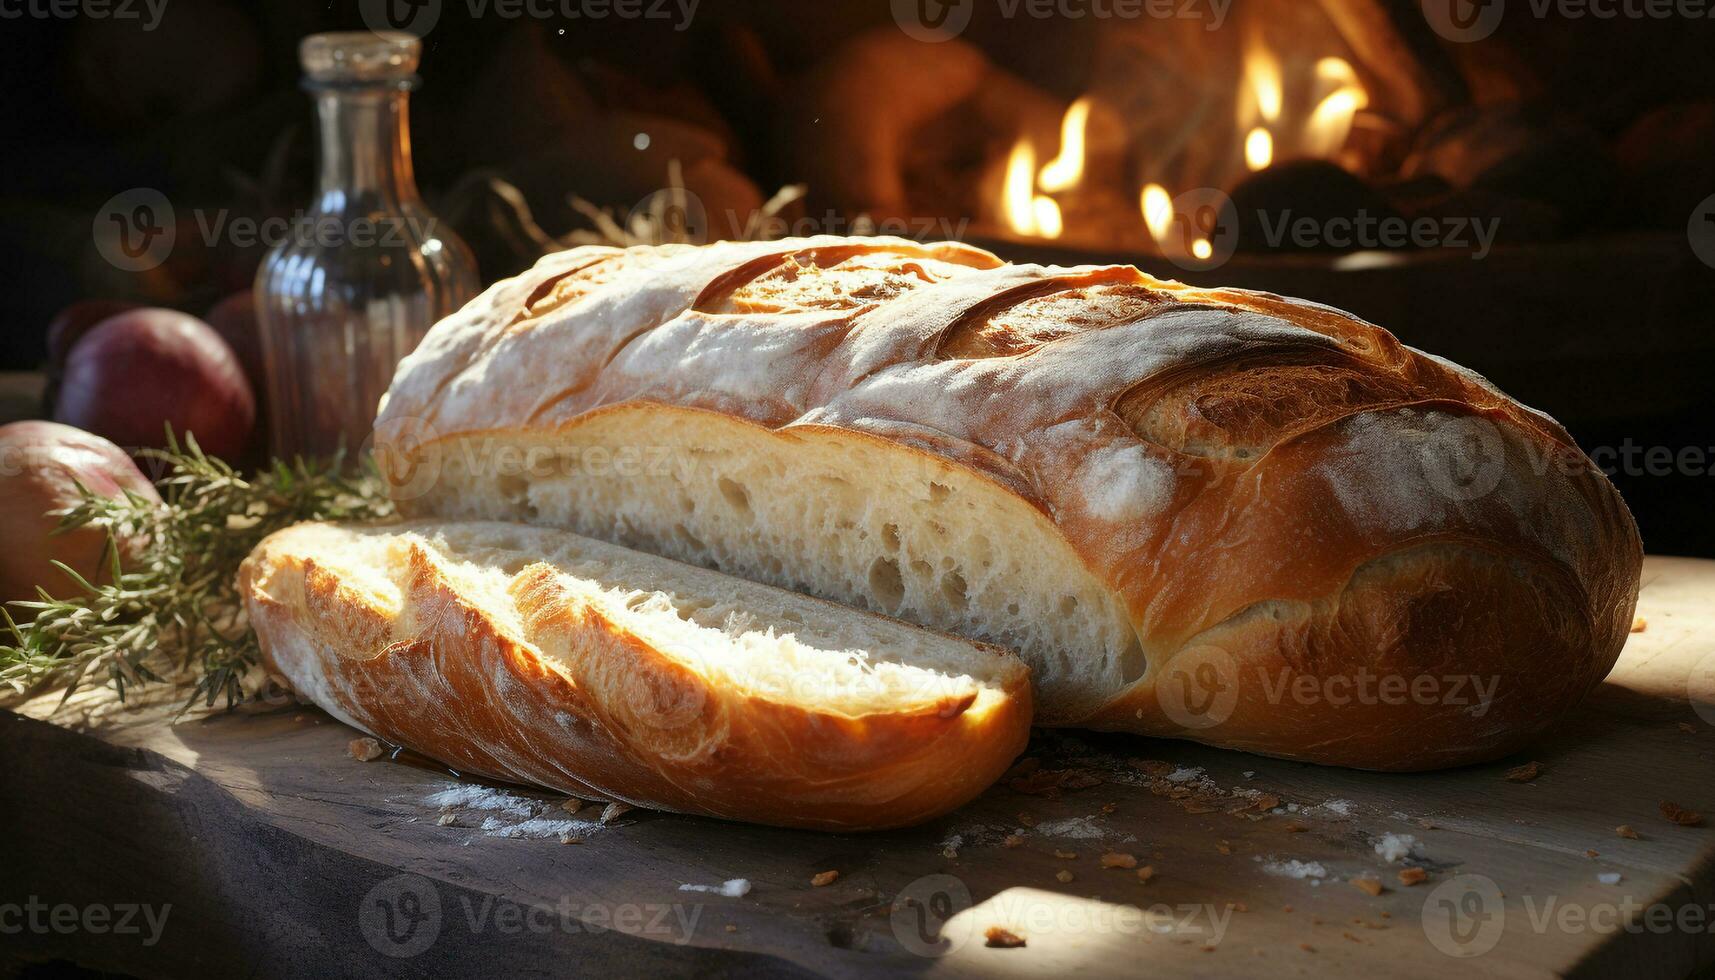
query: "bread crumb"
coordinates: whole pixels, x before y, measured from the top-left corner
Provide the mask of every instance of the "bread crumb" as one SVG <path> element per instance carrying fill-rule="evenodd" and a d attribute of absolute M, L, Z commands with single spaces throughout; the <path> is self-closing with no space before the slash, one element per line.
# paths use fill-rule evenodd
<path fill-rule="evenodd" d="M 585 801 L 575 798 L 569 798 L 562 802 L 561 807 L 567 814 L 577 814 L 585 805 Z"/>
<path fill-rule="evenodd" d="M 599 823 L 603 825 L 609 824 L 633 809 L 632 805 L 613 801 L 605 806 L 599 818 Z"/>
<path fill-rule="evenodd" d="M 1351 880 L 1351 884 L 1359 890 L 1373 897 L 1381 895 L 1384 890 L 1382 883 L 1377 878 L 1367 877 L 1359 877 Z"/>
<path fill-rule="evenodd" d="M 1615 828 L 1616 835 L 1622 838 L 1635 840 L 1639 839 L 1639 835 L 1631 826 L 1622 824 Z"/>
<path fill-rule="evenodd" d="M 827 870 L 816 874 L 812 877 L 811 881 L 812 887 L 823 887 L 831 884 L 838 880 L 840 873 L 838 870 Z"/>
<path fill-rule="evenodd" d="M 445 827 L 452 826 L 457 826 L 457 818 L 455 814 L 448 812 L 442 812 L 437 821 L 437 825 Z"/>
<path fill-rule="evenodd" d="M 1640 615 L 1635 617 L 1630 628 L 1630 633 L 1643 633 L 1647 628 L 1647 622 L 1646 618 Z"/>
<path fill-rule="evenodd" d="M 569 834 L 560 835 L 559 842 L 563 845 L 577 845 L 583 843 L 582 839 L 576 837 Z"/>
<path fill-rule="evenodd" d="M 348 750 L 352 758 L 361 762 L 369 762 L 379 758 L 384 754 L 384 750 L 379 741 L 371 737 L 362 737 L 350 740 Z"/>
<path fill-rule="evenodd" d="M 1001 926 L 990 926 L 985 931 L 985 947 L 1007 949 L 1024 947 L 1028 944 L 1025 938 Z"/>
<path fill-rule="evenodd" d="M 1068 851 L 1057 849 L 1052 852 L 1057 859 L 1066 860 L 1075 860 L 1079 856 L 1077 852 Z"/>
<path fill-rule="evenodd" d="M 1311 944 L 1304 942 L 1300 942 L 1298 945 L 1301 950 L 1305 952 L 1312 953 L 1316 952 L 1316 949 Z"/>
<path fill-rule="evenodd" d="M 1680 722 L 1676 724 L 1680 731 L 1689 735 L 1694 735 L 1698 734 L 1698 728 L 1693 724 L 1686 722 Z"/>
<path fill-rule="evenodd" d="M 1034 817 L 1027 813 L 1021 812 L 1017 816 L 1017 822 L 1025 828 L 1031 828 L 1037 825 Z"/>
<path fill-rule="evenodd" d="M 1016 834 L 1006 836 L 1003 842 L 1003 846 L 1008 849 L 1014 849 L 1020 846 L 1024 843 L 1024 838 Z"/>
<path fill-rule="evenodd" d="M 1599 852 L 1593 849 L 1587 849 L 1585 853 L 1586 857 L 1593 859 L 1600 857 Z"/>
<path fill-rule="evenodd" d="M 1295 821 L 1289 821 L 1283 829 L 1288 833 L 1302 833 L 1308 831 L 1309 827 Z"/>
<path fill-rule="evenodd" d="M 1687 809 L 1669 801 L 1661 801 L 1660 806 L 1660 811 L 1667 820 L 1680 826 L 1693 827 L 1701 826 L 1704 820 L 1700 813 Z"/>
<path fill-rule="evenodd" d="M 1216 950 L 1216 946 L 1212 944 L 1206 944 L 1200 948 L 1203 953 L 1211 953 Z"/>
<path fill-rule="evenodd" d="M 1426 869 L 1419 867 L 1408 867 L 1399 871 L 1397 876 L 1401 884 L 1408 887 L 1421 883 L 1427 879 L 1428 875 Z"/>
<path fill-rule="evenodd" d="M 728 924 L 724 926 L 724 931 L 728 933 L 734 933 L 738 932 L 738 927 L 733 924 Z"/>
<path fill-rule="evenodd" d="M 1109 868 L 1132 869 L 1137 867 L 1137 860 L 1135 856 L 1129 853 L 1113 852 L 1107 852 L 1101 856 L 1100 861 L 1102 868 Z"/>
<path fill-rule="evenodd" d="M 1225 855 L 1230 855 L 1232 851 L 1230 844 L 1224 840 L 1220 840 L 1217 844 L 1216 848 L 1219 853 Z"/>
<path fill-rule="evenodd" d="M 1113 802 L 1102 804 L 1101 811 L 1105 815 L 1111 815 L 1116 812 L 1118 808 L 1118 804 Z"/>
<path fill-rule="evenodd" d="M 1540 762 L 1532 761 L 1508 770 L 1503 777 L 1506 781 L 1517 783 L 1523 783 L 1531 781 L 1538 777 L 1542 771 Z"/>
<path fill-rule="evenodd" d="M 1155 874 L 1154 866 L 1147 865 L 1137 868 L 1136 875 L 1141 882 L 1147 882 L 1153 878 Z"/>
<path fill-rule="evenodd" d="M 1438 825 L 1434 821 L 1427 818 L 1420 818 L 1415 822 L 1423 829 L 1429 830 L 1438 829 Z"/>
<path fill-rule="evenodd" d="M 1056 879 L 1062 883 L 1069 883 L 1074 880 L 1074 875 L 1068 870 L 1062 869 L 1055 874 Z"/>

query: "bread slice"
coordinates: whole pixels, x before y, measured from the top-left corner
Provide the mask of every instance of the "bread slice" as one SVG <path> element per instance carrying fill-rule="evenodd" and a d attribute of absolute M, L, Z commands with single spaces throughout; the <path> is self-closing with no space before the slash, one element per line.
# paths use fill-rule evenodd
<path fill-rule="evenodd" d="M 352 726 L 473 773 L 662 809 L 784 826 L 857 830 L 909 825 L 955 809 L 993 782 L 1025 745 L 1032 713 L 1028 671 L 1017 657 L 990 646 L 563 532 L 501 522 L 362 525 L 301 524 L 268 537 L 244 563 L 239 584 L 268 665 L 301 694 Z"/>
<path fill-rule="evenodd" d="M 1513 753 L 1572 712 L 1613 666 L 1631 626 L 1643 554 L 1636 527 L 1613 485 L 1559 425 L 1456 365 L 1411 349 L 1383 329 L 1326 306 L 1260 293 L 1162 282 L 1130 266 L 1020 266 L 964 244 L 821 236 L 693 247 L 579 248 L 547 256 L 436 325 L 400 366 L 376 420 L 376 462 L 401 513 L 417 518 L 511 520 L 566 530 L 1009 647 L 1031 666 L 1039 722 L 1174 737 L 1313 762 L 1398 771 L 1460 765 Z"/>

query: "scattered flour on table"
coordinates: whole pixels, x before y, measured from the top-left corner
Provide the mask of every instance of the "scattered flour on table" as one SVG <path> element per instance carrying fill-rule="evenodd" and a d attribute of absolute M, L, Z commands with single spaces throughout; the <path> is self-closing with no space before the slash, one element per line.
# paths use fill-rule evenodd
<path fill-rule="evenodd" d="M 585 820 L 560 816 L 555 802 L 520 795 L 504 790 L 472 783 L 450 783 L 423 799 L 424 803 L 444 812 L 471 811 L 485 815 L 476 829 L 489 836 L 511 839 L 546 839 L 583 836 L 606 828 L 596 819 Z"/>
<path fill-rule="evenodd" d="M 727 880 L 720 885 L 684 884 L 679 885 L 679 891 L 696 892 L 702 892 L 721 895 L 727 897 L 741 897 L 747 894 L 752 888 L 749 879 L 739 878 Z"/>
<path fill-rule="evenodd" d="M 1307 862 L 1296 859 L 1283 860 L 1272 858 L 1264 858 L 1259 855 L 1253 859 L 1262 863 L 1262 870 L 1267 874 L 1301 880 L 1311 880 L 1313 884 L 1320 884 L 1319 879 L 1325 878 L 1329 872 L 1318 862 Z"/>
<path fill-rule="evenodd" d="M 1033 830 L 1042 836 L 1071 839 L 1098 839 L 1108 836 L 1107 832 L 1096 824 L 1094 818 L 1087 816 L 1081 816 L 1039 823 Z"/>
<path fill-rule="evenodd" d="M 1416 838 L 1411 835 L 1405 835 L 1386 833 L 1375 843 L 1374 847 L 1376 854 L 1389 863 L 1397 862 L 1411 855 L 1412 850 L 1416 843 Z"/>

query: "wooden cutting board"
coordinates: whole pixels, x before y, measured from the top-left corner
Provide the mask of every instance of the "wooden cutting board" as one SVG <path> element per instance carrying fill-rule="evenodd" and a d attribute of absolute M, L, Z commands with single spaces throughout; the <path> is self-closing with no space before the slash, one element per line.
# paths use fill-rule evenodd
<path fill-rule="evenodd" d="M 634 811 L 605 826 L 547 794 L 460 781 L 429 766 L 353 759 L 346 750 L 355 733 L 315 710 L 284 705 L 168 723 L 169 705 L 116 710 L 107 694 L 30 701 L 0 715 L 0 925 L 27 925 L 0 945 L 0 966 L 55 958 L 124 972 L 336 975 L 599 971 L 854 976 L 878 971 L 963 976 L 1015 973 L 1259 975 L 1340 973 L 1445 977 L 1451 968 L 1504 976 L 1611 975 L 1681 978 L 1715 961 L 1715 561 L 1650 558 L 1639 608 L 1648 628 L 1633 635 L 1615 673 L 1558 737 L 1526 756 L 1447 773 L 1384 775 L 1327 769 L 1139 737 L 1041 734 L 1030 750 L 1044 772 L 995 788 L 952 817 L 910 831 L 846 836 L 767 829 Z M 91 907 L 108 908 L 114 925 L 130 904 L 133 932 L 75 924 Z M 1711 816 L 1702 827 L 1679 826 L 1661 814 L 1663 800 Z M 1024 948 L 986 948 L 986 928 L 1002 925 L 1025 939 Z M 1104 853 L 1131 855 L 1154 876 L 1100 865 Z M 743 896 L 681 889 L 748 879 Z M 1541 765 L 1536 779 L 1513 783 L 1503 774 L 1528 761 Z M 1426 881 L 1402 885 L 1403 867 L 1424 868 Z M 1386 861 L 1387 835 L 1410 856 Z M 154 943 L 141 907 L 163 922 Z M 1375 896 L 1352 883 L 1362 876 L 1381 883 Z M 810 879 L 829 870 L 839 878 L 819 888 Z"/>

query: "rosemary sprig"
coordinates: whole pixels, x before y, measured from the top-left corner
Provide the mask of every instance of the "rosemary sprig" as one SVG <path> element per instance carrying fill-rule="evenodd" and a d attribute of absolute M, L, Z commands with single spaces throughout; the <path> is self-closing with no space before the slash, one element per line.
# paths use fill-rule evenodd
<path fill-rule="evenodd" d="M 79 586 L 80 595 L 59 599 L 38 588 L 40 600 L 12 603 L 34 618 L 14 617 L 0 608 L 12 643 L 0 647 L 0 685 L 21 693 L 63 685 L 67 698 L 88 678 L 104 676 L 122 701 L 128 688 L 185 672 L 197 680 L 184 708 L 201 699 L 209 707 L 222 696 L 229 708 L 243 698 L 245 677 L 258 660 L 258 643 L 246 620 L 234 581 L 239 563 L 264 536 L 298 521 L 378 518 L 391 514 L 391 507 L 373 476 L 344 477 L 341 457 L 319 463 L 277 461 L 247 480 L 223 461 L 206 455 L 188 434 L 182 446 L 169 431 L 167 450 L 145 450 L 147 456 L 166 465 L 166 476 L 157 482 L 161 504 L 130 492 L 112 499 L 79 487 L 80 501 L 62 515 L 55 534 L 87 526 L 107 531 L 110 575 L 98 586 L 60 564 Z M 137 542 L 122 562 L 118 540 Z"/>

